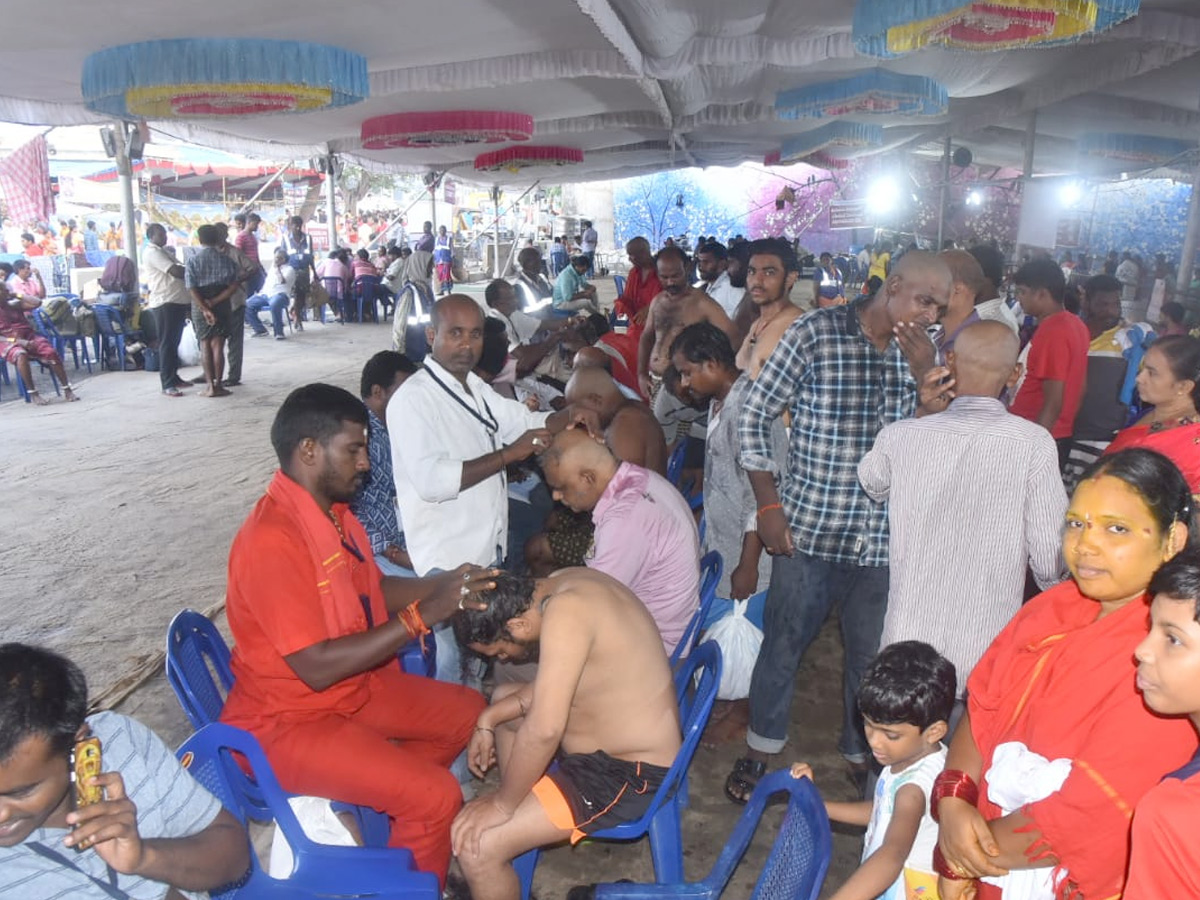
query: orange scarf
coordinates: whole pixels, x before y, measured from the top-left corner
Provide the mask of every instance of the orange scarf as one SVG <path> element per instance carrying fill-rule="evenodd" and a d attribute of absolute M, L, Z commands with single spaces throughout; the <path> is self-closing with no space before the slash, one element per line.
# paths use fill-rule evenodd
<path fill-rule="evenodd" d="M 1099 604 L 1083 596 L 1072 580 L 1044 592 L 1024 607 L 992 644 L 967 681 L 971 729 L 988 772 L 996 745 L 1017 740 L 1048 759 L 1071 758 L 1072 771 L 1058 793 L 1025 808 L 1046 840 L 1030 849 L 1031 860 L 1050 849 L 1068 873 L 1058 895 L 1070 896 L 1072 884 L 1086 900 L 1106 900 L 1120 895 L 1127 866 L 1131 817 L 1137 801 L 1167 773 L 1183 766 L 1196 748 L 1195 734 L 1186 719 L 1162 719 L 1147 711 L 1135 687 L 1134 649 L 1149 631 L 1147 601 L 1139 599 L 1098 621 Z M 981 784 L 980 810 L 989 820 L 1001 816 L 1001 810 L 986 799 L 986 778 Z"/>
<path fill-rule="evenodd" d="M 322 511 L 310 493 L 282 472 L 277 471 L 266 492 L 295 521 L 303 536 L 318 578 L 317 587 L 326 624 L 331 638 L 362 632 L 366 610 L 370 611 L 370 620 L 377 625 L 387 620 L 387 615 L 378 578 L 371 578 L 365 607 L 359 588 L 355 585 L 354 572 L 362 565 L 373 566 L 369 539 L 363 527 L 346 504 L 334 503 L 331 509 L 345 536 L 344 544 L 330 516 Z M 363 557 L 361 561 L 354 555 L 356 551 Z"/>

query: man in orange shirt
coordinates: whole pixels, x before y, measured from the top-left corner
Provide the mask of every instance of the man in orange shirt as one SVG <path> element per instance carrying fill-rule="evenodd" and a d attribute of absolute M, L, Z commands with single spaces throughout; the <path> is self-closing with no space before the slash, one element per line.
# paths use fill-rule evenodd
<path fill-rule="evenodd" d="M 330 385 L 311 384 L 291 392 L 277 414 L 270 433 L 281 467 L 234 540 L 229 563 L 227 614 L 235 642 L 232 658 L 235 681 L 221 720 L 252 732 L 260 741 L 282 786 L 288 791 L 383 809 L 391 820 L 389 845 L 411 849 L 418 867 L 444 880 L 450 856 L 450 825 L 462 802 L 461 789 L 448 767 L 468 742 L 486 702 L 475 690 L 401 672 L 395 654 L 417 636 L 428 640 L 428 628 L 474 603 L 472 592 L 493 587 L 494 570 L 466 567 L 425 579 L 383 578 L 375 563 L 367 534 L 348 506 L 369 469 L 366 407 L 352 394 Z"/>

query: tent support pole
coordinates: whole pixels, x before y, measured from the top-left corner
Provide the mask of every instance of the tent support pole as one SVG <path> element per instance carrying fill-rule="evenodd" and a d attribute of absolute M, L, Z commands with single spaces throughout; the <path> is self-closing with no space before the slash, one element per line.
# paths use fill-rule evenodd
<path fill-rule="evenodd" d="M 136 205 L 135 188 L 132 175 L 132 163 L 128 155 L 130 124 L 121 122 L 118 132 L 116 161 L 118 170 L 121 195 L 121 208 L 124 234 L 123 247 L 124 254 L 132 263 L 136 274 L 138 263 L 138 245 L 136 229 Z"/>
<path fill-rule="evenodd" d="M 937 242 L 934 252 L 941 252 L 944 246 L 945 228 L 945 221 L 949 184 L 952 147 L 952 139 L 949 129 L 947 129 L 942 166 L 942 175 L 939 193 L 939 208 Z"/>
<path fill-rule="evenodd" d="M 493 271 L 493 279 L 501 277 L 501 264 L 499 258 L 499 252 L 500 244 L 499 233 L 500 211 L 499 207 L 500 189 L 497 185 L 492 188 L 491 194 L 496 217 L 493 227 L 493 256 L 494 260 Z"/>
<path fill-rule="evenodd" d="M 335 180 L 335 156 L 331 153 L 326 159 L 326 212 L 328 224 L 329 246 L 330 252 L 338 246 L 338 236 L 336 224 Z"/>
<path fill-rule="evenodd" d="M 295 160 L 289 160 L 272 175 L 255 194 L 238 209 L 235 213 L 246 213 L 255 201 L 265 193 L 293 164 Z"/>
<path fill-rule="evenodd" d="M 1192 189 L 1189 207 L 1186 234 L 1177 275 L 1176 290 L 1181 295 L 1185 294 L 1190 287 L 1197 254 L 1197 246 L 1200 241 L 1200 168 L 1198 168 L 1193 178 Z"/>

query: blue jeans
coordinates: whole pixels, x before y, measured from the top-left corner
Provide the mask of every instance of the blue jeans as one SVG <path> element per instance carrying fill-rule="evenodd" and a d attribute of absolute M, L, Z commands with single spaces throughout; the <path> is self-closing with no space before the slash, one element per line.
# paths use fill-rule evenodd
<path fill-rule="evenodd" d="M 278 293 L 269 297 L 264 294 L 256 294 L 248 298 L 245 307 L 245 322 L 250 325 L 256 334 L 266 334 L 267 330 L 259 318 L 259 312 L 269 308 L 272 316 L 272 324 L 276 337 L 284 337 L 284 313 L 288 306 L 288 295 L 284 293 Z"/>
<path fill-rule="evenodd" d="M 772 576 L 764 611 L 764 640 L 750 683 L 750 721 L 746 740 L 751 749 L 770 754 L 780 753 L 786 743 L 795 679 L 800 662 L 833 607 L 837 604 L 845 656 L 843 679 L 843 726 L 837 749 L 851 762 L 864 762 L 869 755 L 855 696 L 864 671 L 878 650 L 887 603 L 889 569 L 829 562 L 796 552 L 793 557 L 779 556 L 774 558 Z"/>

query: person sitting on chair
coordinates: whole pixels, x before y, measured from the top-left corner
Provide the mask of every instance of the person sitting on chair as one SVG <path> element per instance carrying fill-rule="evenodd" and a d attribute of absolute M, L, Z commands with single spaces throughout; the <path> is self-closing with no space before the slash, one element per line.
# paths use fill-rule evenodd
<path fill-rule="evenodd" d="M 636 596 L 612 578 L 598 572 L 575 568 L 538 580 L 499 575 L 495 589 L 481 594 L 487 608 L 463 612 L 454 624 L 459 643 L 481 655 L 514 662 L 540 661 L 534 683 L 498 685 L 491 705 L 480 714 L 468 748 L 468 767 L 480 779 L 495 762 L 501 771 L 500 789 L 466 804 L 451 826 L 452 845 L 475 900 L 517 900 L 521 889 L 510 861 L 530 849 L 569 839 L 576 843 L 587 834 L 639 818 L 646 812 L 681 746 L 679 712 L 669 667 L 654 620 Z M 545 771 L 557 754 L 559 762 L 552 772 Z"/>
<path fill-rule="evenodd" d="M 183 892 L 216 892 L 239 881 L 250 867 L 249 842 L 244 826 L 179 765 L 164 741 L 136 720 L 107 710 L 87 717 L 87 682 L 74 662 L 44 649 L 11 643 L 0 646 L 0 825 L 0 896 L 28 898 L 63 897 L 96 900 L 118 897 L 183 900 Z M 78 741 L 100 740 L 100 773 L 76 782 Z M 98 792 L 98 800 L 78 806 L 77 793 L 85 788 Z"/>
<path fill-rule="evenodd" d="M 41 396 L 34 383 L 29 360 L 30 355 L 51 369 L 54 374 L 62 383 L 65 401 L 74 401 L 79 399 L 69 381 L 60 357 L 51 344 L 44 338 L 36 334 L 26 317 L 26 311 L 40 308 L 42 301 L 28 298 L 14 297 L 6 285 L 0 282 L 0 360 L 14 365 L 26 385 L 30 400 L 39 405 L 45 405 L 49 402 Z"/>

